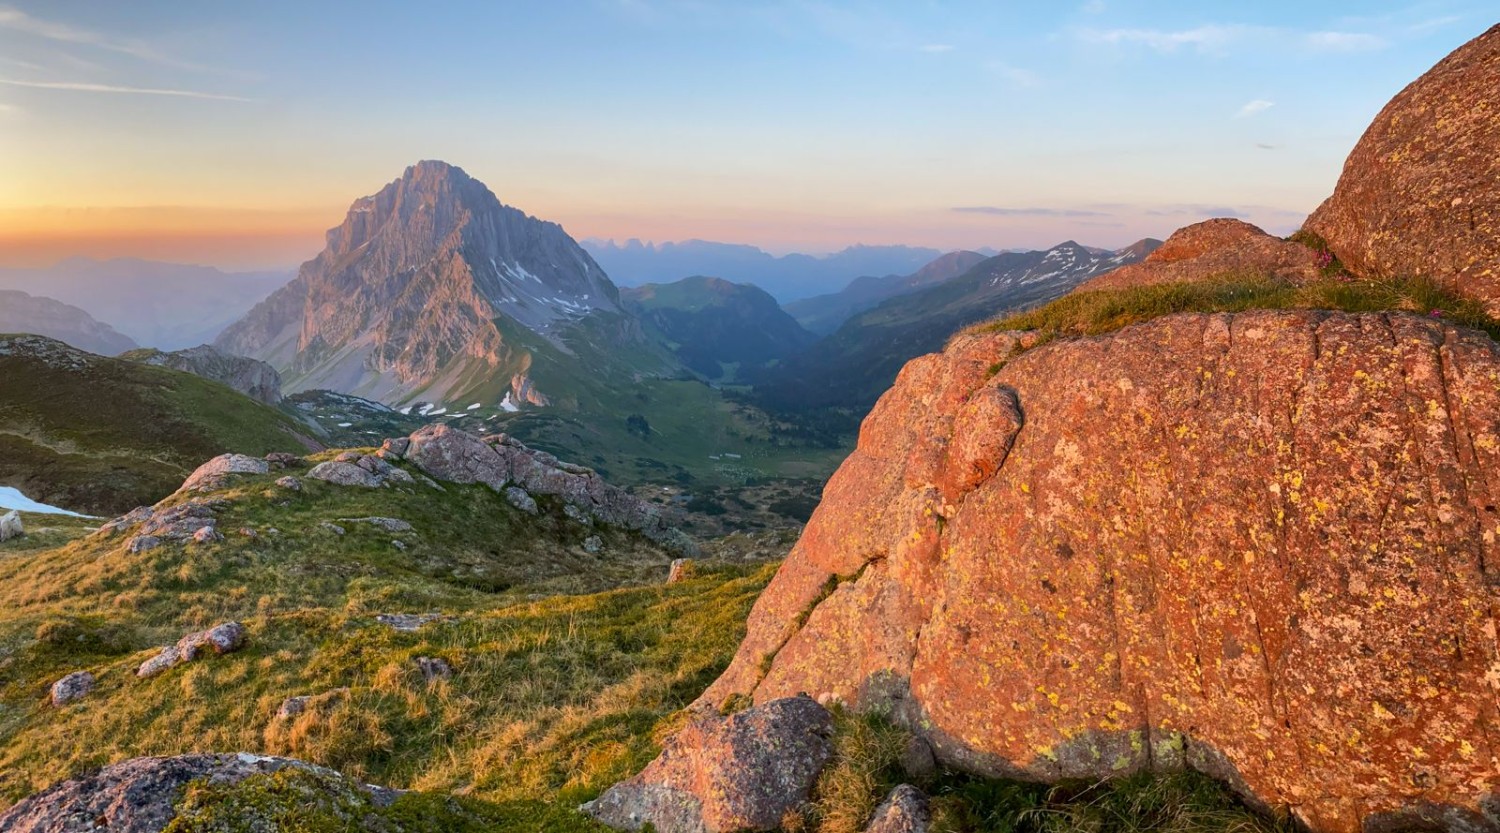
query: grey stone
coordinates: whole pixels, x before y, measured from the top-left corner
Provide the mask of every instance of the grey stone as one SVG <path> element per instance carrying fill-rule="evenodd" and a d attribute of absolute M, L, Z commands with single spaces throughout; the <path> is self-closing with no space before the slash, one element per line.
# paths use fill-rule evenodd
<path fill-rule="evenodd" d="M 540 512 L 538 505 L 534 498 L 524 489 L 514 486 L 504 488 L 503 494 L 508 503 L 527 514 L 536 515 Z"/>
<path fill-rule="evenodd" d="M 446 660 L 439 658 L 421 656 L 415 657 L 413 661 L 427 683 L 449 679 L 453 676 L 454 670 Z"/>
<path fill-rule="evenodd" d="M 60 707 L 84 698 L 93 690 L 96 680 L 92 673 L 84 671 L 69 674 L 57 681 L 51 686 L 50 693 L 51 702 L 55 706 Z"/>
<path fill-rule="evenodd" d="M 320 522 L 319 527 L 336 535 L 341 536 L 346 534 L 345 528 L 336 524 L 325 521 L 324 522 Z"/>
<path fill-rule="evenodd" d="M 664 744 L 662 754 L 635 777 L 616 785 L 580 809 L 600 822 L 622 830 L 640 830 L 648 823 L 663 833 L 727 833 L 731 831 L 769 831 L 778 829 L 787 813 L 805 804 L 818 775 L 832 755 L 833 718 L 828 711 L 804 696 L 777 700 L 725 717 L 710 715 L 693 722 Z"/>
<path fill-rule="evenodd" d="M 0 516 L 0 543 L 24 536 L 24 526 L 18 511 L 12 511 Z"/>
<path fill-rule="evenodd" d="M 222 536 L 213 525 L 201 527 L 193 533 L 192 540 L 199 544 L 206 544 L 224 540 Z"/>
<path fill-rule="evenodd" d="M 185 480 L 178 491 L 210 491 L 223 488 L 229 483 L 233 475 L 261 475 L 269 473 L 269 465 L 266 460 L 241 454 L 224 454 L 210 460 L 199 467 Z"/>
<path fill-rule="evenodd" d="M 297 477 L 291 476 L 285 476 L 275 480 L 275 485 L 282 488 L 290 491 L 299 492 L 302 490 L 302 483 Z"/>
<path fill-rule="evenodd" d="M 137 670 L 137 677 L 150 677 L 183 663 L 197 660 L 206 649 L 217 655 L 234 652 L 242 648 L 247 640 L 247 631 L 239 622 L 227 622 L 206 630 L 192 633 L 185 636 L 174 645 L 163 648 L 158 655 L 143 663 Z"/>
<path fill-rule="evenodd" d="M 108 831 L 112 833 L 159 833 L 173 821 L 184 788 L 191 782 L 205 780 L 220 785 L 232 785 L 251 777 L 294 767 L 318 775 L 334 788 L 349 787 L 365 793 L 378 808 L 391 805 L 401 792 L 354 782 L 331 770 L 290 759 L 240 753 L 213 755 L 194 754 L 167 758 L 137 758 L 92 771 L 27 798 L 0 814 L 0 831 L 7 833 L 84 833 L 88 831 Z M 310 803 L 322 800 L 312 795 Z"/>
<path fill-rule="evenodd" d="M 387 532 L 396 533 L 413 531 L 412 525 L 404 520 L 384 517 L 365 517 L 361 518 L 342 518 L 336 519 L 342 523 L 360 523 L 372 525 Z"/>
<path fill-rule="evenodd" d="M 691 559 L 683 558 L 672 560 L 667 579 L 667 584 L 674 584 L 685 580 L 691 577 L 694 571 L 694 563 Z"/>
<path fill-rule="evenodd" d="M 146 535 L 137 535 L 130 539 L 127 546 L 129 552 L 137 554 L 147 552 L 155 549 L 161 546 L 162 542 L 159 537 Z"/>
<path fill-rule="evenodd" d="M 318 464 L 308 472 L 307 477 L 331 483 L 335 485 L 369 488 L 377 488 L 385 484 L 383 479 L 354 463 L 343 461 L 333 461 Z"/>
<path fill-rule="evenodd" d="M 586 538 L 583 543 L 583 547 L 585 551 L 591 554 L 598 554 L 603 550 L 604 546 L 603 539 L 597 535 L 593 535 Z"/>
<path fill-rule="evenodd" d="M 448 621 L 449 617 L 439 614 L 377 614 L 376 621 L 400 632 L 414 632 L 433 622 Z"/>
<path fill-rule="evenodd" d="M 864 833 L 928 833 L 932 821 L 928 797 L 920 790 L 910 785 L 903 784 L 896 787 L 875 811 Z"/>

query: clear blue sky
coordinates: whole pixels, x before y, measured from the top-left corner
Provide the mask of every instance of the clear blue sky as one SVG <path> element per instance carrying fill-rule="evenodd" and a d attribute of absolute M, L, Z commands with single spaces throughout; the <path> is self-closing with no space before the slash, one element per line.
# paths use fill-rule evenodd
<path fill-rule="evenodd" d="M 355 197 L 373 192 L 417 159 L 440 158 L 465 167 L 510 204 L 561 223 L 575 235 L 660 240 L 703 238 L 758 244 L 772 250 L 830 251 L 858 242 L 965 247 L 1045 246 L 1068 237 L 1106 246 L 1167 232 L 1206 215 L 1232 213 L 1284 233 L 1330 192 L 1346 153 L 1381 105 L 1440 58 L 1500 19 L 1491 2 L 1184 3 L 1087 0 L 1060 3 L 645 0 L 555 0 L 551 2 L 112 2 L 0 0 L 0 262 L 43 260 L 67 253 L 134 254 L 235 266 L 292 263 L 310 256 Z"/>

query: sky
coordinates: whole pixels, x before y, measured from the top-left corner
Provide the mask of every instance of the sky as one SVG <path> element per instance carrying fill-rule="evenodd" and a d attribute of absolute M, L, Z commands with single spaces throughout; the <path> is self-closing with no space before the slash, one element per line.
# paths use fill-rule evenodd
<path fill-rule="evenodd" d="M 377 191 L 418 159 L 444 159 L 485 182 L 503 202 L 561 224 L 576 238 L 705 239 L 758 245 L 772 252 L 831 252 L 852 244 L 909 244 L 946 249 L 1044 247 L 1066 239 L 1115 247 L 1211 216 L 1239 216 L 1277 233 L 1288 233 L 1331 192 L 1348 151 L 1383 104 L 1442 57 L 1498 21 L 1493 1 L 1192 3 L 1115 0 L 989 2 L 787 0 L 490 0 L 486 2 L 167 2 L 163 0 L 0 0 L 0 265 L 42 265 L 69 256 L 130 256 L 243 269 L 289 266 L 312 257 L 355 199 Z"/>

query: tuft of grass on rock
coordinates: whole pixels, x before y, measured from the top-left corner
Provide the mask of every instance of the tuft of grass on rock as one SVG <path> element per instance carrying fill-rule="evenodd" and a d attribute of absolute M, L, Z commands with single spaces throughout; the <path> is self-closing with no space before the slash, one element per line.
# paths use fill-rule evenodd
<path fill-rule="evenodd" d="M 1405 312 L 1437 318 L 1486 332 L 1492 338 L 1500 338 L 1500 322 L 1488 315 L 1479 301 L 1463 297 L 1428 278 L 1407 278 L 1383 281 L 1328 279 L 1301 286 L 1265 276 L 1231 274 L 1207 281 L 1171 283 L 1073 293 L 1042 307 L 973 327 L 967 332 L 1039 331 L 1044 338 L 1092 336 L 1113 332 L 1130 325 L 1178 313 L 1230 313 L 1254 310 L 1334 310 L 1350 312 Z"/>

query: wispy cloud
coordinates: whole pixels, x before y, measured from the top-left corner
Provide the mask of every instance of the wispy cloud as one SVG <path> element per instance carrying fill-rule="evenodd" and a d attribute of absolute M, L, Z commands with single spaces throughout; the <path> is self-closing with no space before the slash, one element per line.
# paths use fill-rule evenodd
<path fill-rule="evenodd" d="M 1082 13 L 1093 15 L 1101 14 L 1106 10 L 1107 6 L 1105 0 L 1088 0 L 1088 2 L 1084 3 L 1080 10 Z"/>
<path fill-rule="evenodd" d="M 1023 89 L 1036 87 L 1041 84 L 1041 78 L 1033 71 L 998 61 L 992 61 L 985 64 L 985 69 L 1005 81 L 1013 87 Z"/>
<path fill-rule="evenodd" d="M 930 44 L 926 44 L 920 47 L 920 51 L 928 53 L 945 53 L 953 51 L 957 48 L 953 45 L 944 43 L 934 43 Z"/>
<path fill-rule="evenodd" d="M 1248 44 L 1283 46 L 1287 45 L 1311 53 L 1374 51 L 1387 47 L 1390 43 L 1381 36 L 1366 32 L 1330 31 L 1305 32 L 1292 29 L 1241 24 L 1207 24 L 1188 29 L 1170 30 L 1141 28 L 1093 29 L 1078 30 L 1075 35 L 1082 42 L 1099 45 L 1140 46 L 1166 55 L 1183 50 L 1219 56 L 1227 55 L 1232 47 Z"/>
<path fill-rule="evenodd" d="M 143 60 L 161 63 L 171 63 L 171 61 L 142 42 L 130 40 L 112 38 L 99 33 L 65 24 L 34 17 L 12 6 L 0 5 L 0 28 L 10 29 L 57 42 L 89 46 L 131 56 Z"/>
<path fill-rule="evenodd" d="M 1368 33 L 1326 31 L 1305 34 L 1302 41 L 1310 50 L 1322 52 L 1347 52 L 1376 51 L 1384 48 L 1389 44 L 1384 38 Z"/>
<path fill-rule="evenodd" d="M 987 206 L 965 206 L 951 208 L 952 212 L 959 213 L 1001 216 L 1060 217 L 1071 218 L 1094 217 L 1107 217 L 1111 215 L 1104 212 L 1080 209 L 1061 209 L 1033 207 L 1029 208 L 1022 208 Z"/>
<path fill-rule="evenodd" d="M 1241 107 L 1235 114 L 1234 118 L 1239 119 L 1249 118 L 1264 112 L 1274 106 L 1275 102 L 1262 99 L 1257 99 L 1248 102 Z"/>
<path fill-rule="evenodd" d="M 237 96 L 189 90 L 175 89 L 149 88 L 76 82 L 44 82 L 0 79 L 0 85 L 27 88 L 90 93 L 162 96 L 224 101 L 248 102 L 252 99 Z"/>
<path fill-rule="evenodd" d="M 1279 146 L 1274 144 L 1262 142 L 1254 143 L 1256 148 L 1264 150 L 1275 150 L 1279 148 Z"/>

